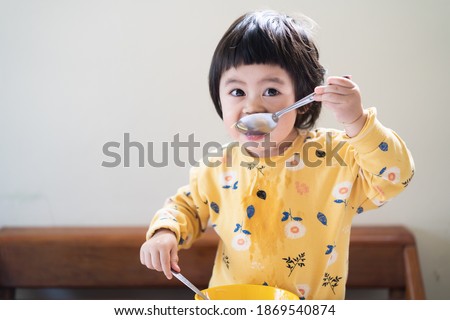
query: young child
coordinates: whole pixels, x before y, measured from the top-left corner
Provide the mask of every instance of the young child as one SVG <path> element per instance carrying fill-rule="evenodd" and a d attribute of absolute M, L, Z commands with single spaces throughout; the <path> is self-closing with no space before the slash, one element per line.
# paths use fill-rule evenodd
<path fill-rule="evenodd" d="M 220 41 L 213 56 L 209 77 L 210 93 L 216 109 L 234 143 L 224 148 L 222 155 L 191 169 L 189 185 L 183 187 L 155 214 L 140 253 L 141 263 L 152 269 L 163 271 L 167 278 L 171 278 L 170 268 L 179 271 L 177 250 L 189 247 L 206 230 L 209 221 L 220 238 L 210 286 L 233 284 L 258 284 L 279 287 L 295 293 L 302 299 L 344 299 L 348 267 L 349 239 L 352 219 L 356 215 L 380 206 L 401 192 L 413 176 L 413 161 L 404 143 L 395 132 L 383 126 L 377 119 L 375 108 L 363 109 L 359 88 L 349 77 L 329 77 L 323 86 L 324 70 L 318 60 L 319 54 L 303 22 L 272 11 L 246 13 L 234 22 Z M 269 136 L 241 134 L 233 124 L 247 114 L 278 111 L 314 91 L 315 101 L 280 118 L 278 125 Z M 332 111 L 344 130 L 317 129 L 312 130 L 321 110 L 321 105 Z"/>

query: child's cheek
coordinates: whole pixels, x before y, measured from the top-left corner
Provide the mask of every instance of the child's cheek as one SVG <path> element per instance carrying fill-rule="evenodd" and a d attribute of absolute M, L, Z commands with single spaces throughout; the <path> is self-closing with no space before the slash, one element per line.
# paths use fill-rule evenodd
<path fill-rule="evenodd" d="M 239 137 L 239 134 L 235 127 L 235 123 L 239 120 L 234 117 L 230 117 L 229 115 L 225 115 L 225 113 L 223 118 L 225 129 L 229 136 L 236 139 Z"/>
<path fill-rule="evenodd" d="M 283 130 L 290 131 L 291 131 L 293 127 L 294 129 L 296 117 L 297 114 L 294 110 L 293 112 L 289 112 L 289 113 L 284 115 L 279 121 L 278 127 L 282 128 Z"/>

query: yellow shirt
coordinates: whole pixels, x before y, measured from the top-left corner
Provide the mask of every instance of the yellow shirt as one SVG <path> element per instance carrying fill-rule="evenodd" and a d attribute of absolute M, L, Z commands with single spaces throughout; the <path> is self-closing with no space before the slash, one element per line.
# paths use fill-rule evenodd
<path fill-rule="evenodd" d="M 158 228 L 167 228 L 176 233 L 181 248 L 188 248 L 201 234 L 210 222 L 220 238 L 210 286 L 233 284 L 262 284 L 282 288 L 295 293 L 302 299 L 344 299 L 348 267 L 349 238 L 352 220 L 355 215 L 380 206 L 402 191 L 408 184 L 414 173 L 412 158 L 403 141 L 391 130 L 384 127 L 376 118 L 375 109 L 371 108 L 365 126 L 355 138 L 348 138 L 343 131 L 319 129 L 299 135 L 290 148 L 282 155 L 268 159 L 256 159 L 249 156 L 233 143 L 224 149 L 223 156 L 209 159 L 209 166 L 204 162 L 197 167 L 191 169 L 190 184 L 180 189 L 154 217 L 147 235 L 148 239 Z"/>

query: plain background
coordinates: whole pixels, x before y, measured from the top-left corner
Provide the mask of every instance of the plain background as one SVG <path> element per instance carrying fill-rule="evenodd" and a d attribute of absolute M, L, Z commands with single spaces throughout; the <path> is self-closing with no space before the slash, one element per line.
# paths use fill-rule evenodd
<path fill-rule="evenodd" d="M 103 144 L 112 141 L 124 144 L 124 133 L 129 133 L 131 140 L 145 144 L 153 142 L 153 159 L 160 160 L 163 142 L 172 142 L 176 133 L 185 142 L 191 133 L 202 146 L 208 141 L 227 142 L 228 138 L 209 98 L 207 76 L 210 60 L 215 46 L 232 21 L 248 10 L 273 9 L 289 13 L 303 13 L 316 21 L 315 37 L 321 54 L 321 61 L 331 75 L 351 74 L 362 90 L 364 106 L 376 106 L 381 123 L 394 129 L 406 142 L 414 157 L 416 168 L 415 177 L 405 192 L 379 210 L 366 213 L 355 218 L 356 225 L 406 225 L 416 236 L 427 295 L 429 299 L 450 299 L 450 193 L 448 189 L 450 150 L 448 142 L 449 113 L 450 2 L 446 0 L 417 1 L 340 1 L 336 0 L 308 1 L 260 1 L 256 0 L 198 1 L 167 0 L 163 1 L 42 1 L 0 0 L 0 226 L 111 226 L 146 225 L 166 198 L 187 181 L 189 168 L 176 166 L 169 151 L 169 165 L 163 168 L 139 167 L 137 149 L 131 150 L 131 167 L 104 168 L 101 162 L 113 160 L 103 154 Z M 329 112 L 324 110 L 319 126 L 339 127 Z M 181 158 L 187 162 L 187 152 L 182 152 Z M 196 157 L 203 153 L 198 147 Z"/>

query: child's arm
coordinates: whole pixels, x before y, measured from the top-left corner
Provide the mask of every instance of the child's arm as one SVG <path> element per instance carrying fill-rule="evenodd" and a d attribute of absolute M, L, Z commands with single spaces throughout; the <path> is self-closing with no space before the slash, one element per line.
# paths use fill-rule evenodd
<path fill-rule="evenodd" d="M 347 165 L 351 166 L 354 173 L 357 178 L 353 187 L 364 192 L 355 193 L 355 204 L 359 211 L 373 208 L 380 205 L 394 197 L 406 187 L 414 174 L 414 163 L 410 153 L 402 139 L 393 131 L 383 126 L 376 118 L 376 112 L 374 108 L 364 109 L 361 102 L 360 92 L 358 86 L 348 78 L 338 77 L 330 77 L 327 81 L 328 85 L 316 87 L 316 100 L 321 101 L 323 105 L 333 111 L 338 121 L 342 122 L 346 133 L 345 140 L 351 147 L 352 152 L 347 153 L 344 159 Z M 372 200 L 368 202 L 363 199 Z"/>
<path fill-rule="evenodd" d="M 179 272 L 178 259 L 178 248 L 189 248 L 192 242 L 200 236 L 201 232 L 205 230 L 208 221 L 209 213 L 199 193 L 198 189 L 197 176 L 199 168 L 192 168 L 190 175 L 190 184 L 179 189 L 176 195 L 170 198 L 166 203 L 162 209 L 158 210 L 153 218 L 146 236 L 147 240 L 141 247 L 141 263 L 152 269 L 163 272 L 169 280 L 172 276 L 170 270 L 172 268 Z M 200 210 L 200 205 L 204 209 Z"/>
<path fill-rule="evenodd" d="M 404 141 L 392 130 L 383 126 L 378 120 L 376 116 L 376 110 L 370 107 L 367 111 L 367 119 L 363 127 L 357 136 L 345 140 L 351 147 L 352 152 L 349 152 L 345 160 L 349 165 L 353 165 L 353 171 L 357 176 L 355 189 L 364 191 L 359 193 L 359 197 L 356 193 L 355 204 L 362 207 L 360 210 L 371 209 L 372 205 L 379 206 L 393 198 L 406 188 L 414 175 L 414 161 Z M 370 199 L 372 203 L 363 202 L 366 198 Z"/>

